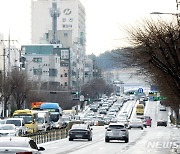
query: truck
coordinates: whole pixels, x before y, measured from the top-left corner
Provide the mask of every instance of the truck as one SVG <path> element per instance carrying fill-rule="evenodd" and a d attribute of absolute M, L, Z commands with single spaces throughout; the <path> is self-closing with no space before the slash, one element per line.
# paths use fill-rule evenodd
<path fill-rule="evenodd" d="M 52 126 L 52 128 L 56 129 L 61 128 L 62 128 L 62 109 L 59 105 L 58 103 L 48 102 L 46 102 L 42 104 L 41 103 L 40 110 L 46 110 L 50 112 L 50 119 Z"/>
<path fill-rule="evenodd" d="M 37 113 L 38 117 L 38 130 L 41 131 L 46 131 L 51 129 L 51 123 L 50 116 L 50 112 L 45 110 L 37 110 L 39 111 L 34 111 Z"/>
<path fill-rule="evenodd" d="M 32 102 L 31 105 L 31 109 L 34 110 L 40 110 L 40 107 L 42 103 L 45 103 L 43 102 Z"/>

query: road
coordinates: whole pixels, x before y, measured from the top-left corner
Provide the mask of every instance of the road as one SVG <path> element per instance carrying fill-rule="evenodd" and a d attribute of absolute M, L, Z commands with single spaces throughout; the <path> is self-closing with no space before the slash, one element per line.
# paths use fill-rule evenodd
<path fill-rule="evenodd" d="M 171 152 L 171 143 L 175 142 L 173 139 L 175 135 L 175 134 L 179 133 L 179 130 L 174 127 L 169 125 L 166 127 L 161 126 L 159 127 L 156 126 L 156 121 L 160 118 L 168 119 L 168 111 L 159 111 L 158 106 L 159 108 L 159 102 L 156 102 L 152 101 L 147 103 L 145 110 L 145 114 L 151 116 L 152 118 L 152 127 L 144 128 L 143 130 L 139 129 L 133 129 L 129 130 L 129 143 L 125 143 L 122 141 L 110 141 L 110 143 L 106 143 L 104 140 L 105 132 L 105 126 L 93 126 L 93 140 L 91 141 L 81 140 L 69 141 L 67 138 L 56 141 L 41 144 L 38 146 L 43 146 L 46 150 L 41 154 L 122 154 L 120 153 L 127 154 L 144 154 L 148 153 L 155 154 L 170 154 Z M 133 104 L 133 101 L 129 102 L 125 102 L 127 103 L 123 106 L 123 110 L 130 109 L 134 103 Z M 132 115 L 132 117 L 135 117 L 135 110 L 133 110 Z"/>

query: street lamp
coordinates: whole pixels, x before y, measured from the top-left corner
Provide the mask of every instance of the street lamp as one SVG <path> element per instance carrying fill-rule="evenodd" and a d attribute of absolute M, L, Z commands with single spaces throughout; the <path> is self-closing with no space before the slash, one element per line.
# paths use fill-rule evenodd
<path fill-rule="evenodd" d="M 180 18 L 180 13 L 168 13 L 156 12 L 152 12 L 149 14 L 154 14 L 161 15 L 162 14 L 173 15 L 177 17 L 177 22 L 180 27 L 180 23 L 179 16 Z"/>

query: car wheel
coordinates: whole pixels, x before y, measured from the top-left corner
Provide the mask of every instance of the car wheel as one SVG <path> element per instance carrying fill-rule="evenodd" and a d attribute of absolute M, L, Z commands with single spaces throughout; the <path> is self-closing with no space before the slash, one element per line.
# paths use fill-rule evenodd
<path fill-rule="evenodd" d="M 69 141 L 73 141 L 73 139 L 71 138 L 69 138 Z"/>
<path fill-rule="evenodd" d="M 109 139 L 105 139 L 105 142 L 109 142 Z"/>
<path fill-rule="evenodd" d="M 141 130 L 143 130 L 143 127 L 141 127 Z"/>
<path fill-rule="evenodd" d="M 92 137 L 90 137 L 89 136 L 88 141 L 92 141 Z"/>
<path fill-rule="evenodd" d="M 125 141 L 125 143 L 128 143 L 129 142 L 129 138 L 126 138 Z"/>

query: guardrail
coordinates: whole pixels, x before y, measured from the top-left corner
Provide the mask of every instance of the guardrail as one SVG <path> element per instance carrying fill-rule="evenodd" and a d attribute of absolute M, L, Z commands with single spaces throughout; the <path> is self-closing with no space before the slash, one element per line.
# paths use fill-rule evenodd
<path fill-rule="evenodd" d="M 39 132 L 35 134 L 28 134 L 24 136 L 29 137 L 30 137 L 38 144 L 47 142 L 52 141 L 53 141 L 65 138 L 68 136 L 68 129 L 64 128 L 66 129 L 59 129 L 51 130 L 44 132 Z"/>

